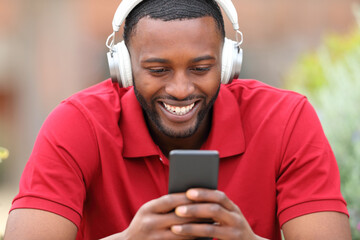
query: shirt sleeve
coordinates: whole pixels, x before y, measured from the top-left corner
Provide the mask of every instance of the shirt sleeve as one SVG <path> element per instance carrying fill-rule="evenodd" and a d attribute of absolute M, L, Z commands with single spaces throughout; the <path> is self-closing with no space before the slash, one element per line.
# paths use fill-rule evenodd
<path fill-rule="evenodd" d="M 287 221 L 299 216 L 311 213 L 325 211 L 335 211 L 347 214 L 346 203 L 341 194 L 340 189 L 340 179 L 339 172 L 336 160 L 329 143 L 325 135 L 320 122 L 315 111 L 305 97 L 296 107 L 291 115 L 287 124 L 283 139 L 282 151 L 283 153 L 277 180 L 277 191 L 278 213 L 279 221 L 281 226 Z"/>
<path fill-rule="evenodd" d="M 69 102 L 64 102 L 48 116 L 39 133 L 34 146 L 33 151 L 26 165 L 20 181 L 19 192 L 13 202 L 11 210 L 19 208 L 30 208 L 43 210 L 55 213 L 68 219 L 79 227 L 82 215 L 83 206 L 86 196 L 86 189 L 90 179 L 86 176 L 90 176 L 98 157 L 97 150 L 97 146 L 94 132 L 89 121 L 81 111 Z"/>

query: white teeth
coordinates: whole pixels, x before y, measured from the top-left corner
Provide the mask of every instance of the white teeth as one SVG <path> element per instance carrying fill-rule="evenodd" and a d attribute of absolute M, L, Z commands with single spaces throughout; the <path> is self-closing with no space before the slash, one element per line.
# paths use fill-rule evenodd
<path fill-rule="evenodd" d="M 193 108 L 195 104 L 196 103 L 193 103 L 190 105 L 182 107 L 177 107 L 169 105 L 165 103 L 164 104 L 165 108 L 170 112 L 172 113 L 180 116 L 186 114 L 193 109 Z"/>

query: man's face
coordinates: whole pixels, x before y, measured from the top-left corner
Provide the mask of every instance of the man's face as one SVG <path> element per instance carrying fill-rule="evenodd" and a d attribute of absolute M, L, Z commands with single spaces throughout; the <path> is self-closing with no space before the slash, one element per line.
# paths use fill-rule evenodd
<path fill-rule="evenodd" d="M 221 58 L 223 39 L 213 18 L 209 17 L 197 18 L 198 19 L 166 21 L 142 18 L 135 27 L 135 31 L 130 38 L 129 45 L 134 82 L 136 96 L 144 111 L 150 127 L 170 137 L 191 137 L 205 121 L 209 121 L 209 113 L 219 90 L 221 74 Z"/>

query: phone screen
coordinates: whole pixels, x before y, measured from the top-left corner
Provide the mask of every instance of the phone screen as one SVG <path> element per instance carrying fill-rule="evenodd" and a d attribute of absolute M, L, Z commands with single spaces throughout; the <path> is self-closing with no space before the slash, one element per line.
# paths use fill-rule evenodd
<path fill-rule="evenodd" d="M 170 152 L 169 186 L 168 192 L 171 193 L 184 192 L 190 188 L 200 188 L 217 189 L 218 177 L 219 159 L 219 155 L 217 151 L 207 150 L 174 150 Z"/>

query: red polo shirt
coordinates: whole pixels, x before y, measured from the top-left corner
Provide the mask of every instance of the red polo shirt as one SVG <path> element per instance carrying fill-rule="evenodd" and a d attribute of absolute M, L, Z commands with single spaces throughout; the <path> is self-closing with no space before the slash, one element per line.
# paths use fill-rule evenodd
<path fill-rule="evenodd" d="M 150 200 L 167 194 L 169 162 L 151 138 L 144 120 L 142 110 L 136 99 L 133 88 L 121 88 L 107 80 L 77 94 L 62 102 L 48 117 L 43 125 L 21 179 L 19 194 L 15 197 L 12 208 L 36 208 L 56 213 L 74 222 L 78 227 L 78 239 L 98 239 L 122 231 L 126 228 L 141 205 Z M 304 96 L 295 93 L 274 88 L 253 80 L 235 80 L 230 84 L 221 86 L 219 95 L 214 105 L 212 126 L 210 134 L 202 149 L 218 150 L 220 154 L 219 189 L 225 192 L 240 208 L 256 234 L 271 239 L 280 239 L 280 226 L 285 222 L 300 215 L 321 211 L 337 211 L 347 214 L 346 204 L 340 193 L 340 183 L 338 169 L 335 159 L 315 112 Z"/>

